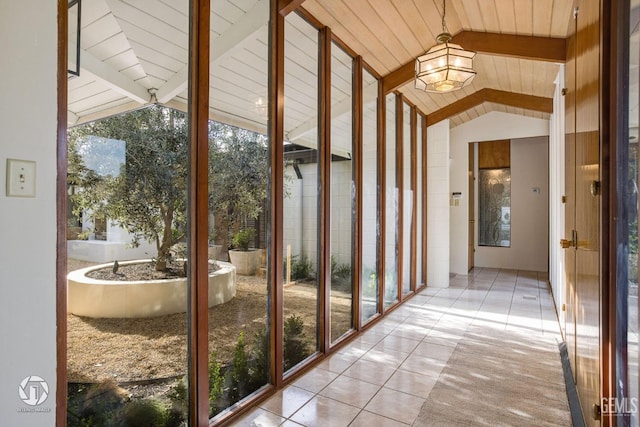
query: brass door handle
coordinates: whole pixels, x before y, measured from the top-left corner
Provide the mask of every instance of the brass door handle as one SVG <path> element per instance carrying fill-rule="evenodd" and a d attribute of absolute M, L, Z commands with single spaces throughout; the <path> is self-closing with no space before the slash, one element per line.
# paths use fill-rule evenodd
<path fill-rule="evenodd" d="M 561 247 L 565 249 L 569 248 L 573 246 L 573 242 L 570 240 L 565 239 L 561 239 L 560 242 Z"/>

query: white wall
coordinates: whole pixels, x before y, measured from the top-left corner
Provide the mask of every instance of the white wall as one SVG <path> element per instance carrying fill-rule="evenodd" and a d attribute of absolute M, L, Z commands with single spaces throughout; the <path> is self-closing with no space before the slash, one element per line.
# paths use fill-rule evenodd
<path fill-rule="evenodd" d="M 448 119 L 427 128 L 427 245 L 427 286 L 436 287 L 449 287 L 449 271 L 450 257 L 449 248 L 450 244 L 449 227 L 449 144 L 450 136 Z"/>
<path fill-rule="evenodd" d="M 469 193 L 468 184 L 468 143 L 493 140 L 527 138 L 539 136 L 545 136 L 549 134 L 549 121 L 499 112 L 491 112 L 478 118 L 451 129 L 450 156 L 451 160 L 450 181 L 450 192 L 461 192 L 462 196 L 458 206 L 450 207 L 450 271 L 457 274 L 468 274 L 468 197 Z M 476 265 L 481 266 L 476 258 Z M 547 271 L 546 266 L 540 271 Z M 543 215 L 548 217 L 548 211 Z"/>
<path fill-rule="evenodd" d="M 550 157 L 550 218 L 555 219 L 551 222 L 549 249 L 550 254 L 549 273 L 549 278 L 557 308 L 561 307 L 565 300 L 564 259 L 564 252 L 559 245 L 559 240 L 565 236 L 565 205 L 560 201 L 565 192 L 564 166 L 565 162 L 564 152 L 565 148 L 565 110 L 564 97 L 561 92 L 564 85 L 564 65 L 562 65 L 556 80 L 556 89 L 554 95 L 554 109 L 557 113 L 552 116 L 550 123 L 549 153 Z M 557 309 L 560 325 L 564 328 L 565 322 L 564 318 L 565 312 L 560 309 Z"/>
<path fill-rule="evenodd" d="M 2 131 L 0 146 L 0 264 L 0 335 L 3 345 L 0 373 L 0 425 L 22 427 L 55 425 L 56 359 L 56 288 L 55 275 L 56 245 L 56 104 L 57 2 L 36 0 L 0 1 L 0 36 L 3 59 L 0 69 L 0 92 L 3 101 L 0 106 L 0 127 Z M 6 158 L 37 161 L 36 198 L 5 197 Z M 49 386 L 48 398 L 38 406 L 28 406 L 19 398 L 18 389 L 23 379 L 34 375 L 43 378 Z M 43 412 L 19 412 L 34 409 Z"/>
<path fill-rule="evenodd" d="M 475 259 L 475 264 L 480 267 L 504 268 L 547 272 L 548 267 L 549 218 L 548 141 L 547 136 L 512 140 L 511 141 L 511 246 L 507 248 L 501 247 L 476 246 Z M 534 188 L 540 191 L 534 192 Z"/>

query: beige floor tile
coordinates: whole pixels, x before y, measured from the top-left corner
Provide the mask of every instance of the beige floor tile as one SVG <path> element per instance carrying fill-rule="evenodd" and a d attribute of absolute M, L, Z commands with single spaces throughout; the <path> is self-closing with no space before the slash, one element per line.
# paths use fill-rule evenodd
<path fill-rule="evenodd" d="M 294 386 L 316 393 L 317 393 L 324 388 L 339 375 L 338 374 L 321 368 L 314 368 L 293 383 Z"/>
<path fill-rule="evenodd" d="M 453 352 L 454 348 L 447 346 L 425 342 L 423 342 L 415 349 L 414 354 L 418 354 L 424 357 L 428 357 L 434 359 L 445 361 L 447 361 Z"/>
<path fill-rule="evenodd" d="M 313 398 L 314 394 L 308 391 L 292 386 L 288 386 L 264 402 L 261 407 L 266 410 L 284 417 L 288 417 L 302 407 L 306 403 Z"/>
<path fill-rule="evenodd" d="M 340 376 L 319 393 L 320 395 L 342 402 L 346 404 L 360 408 L 364 408 L 369 401 L 379 390 L 381 386 L 345 376 Z"/>
<path fill-rule="evenodd" d="M 384 387 L 409 394 L 426 399 L 437 381 L 435 377 L 420 374 L 413 372 L 399 370 L 385 383 Z"/>
<path fill-rule="evenodd" d="M 376 347 L 368 352 L 363 356 L 361 360 L 371 361 L 372 362 L 382 364 L 393 368 L 397 368 L 406 358 L 410 353 L 408 352 L 401 352 L 389 349 L 382 348 Z"/>
<path fill-rule="evenodd" d="M 373 349 L 376 350 L 392 350 L 404 353 L 410 353 L 417 347 L 420 342 L 419 340 L 410 339 L 397 336 L 393 335 L 389 335 L 377 344 Z"/>
<path fill-rule="evenodd" d="M 291 420 L 308 427 L 325 427 L 329 426 L 334 427 L 348 426 L 360 411 L 360 409 L 323 396 L 316 396 L 306 404 L 291 417 Z"/>
<path fill-rule="evenodd" d="M 274 427 L 279 426 L 286 420 L 284 418 L 261 408 L 258 408 L 244 416 L 236 422 L 234 422 L 234 427 Z"/>
<path fill-rule="evenodd" d="M 399 368 L 402 370 L 413 372 L 438 378 L 446 363 L 445 361 L 425 357 L 414 353 L 407 358 Z"/>
<path fill-rule="evenodd" d="M 319 364 L 319 367 L 326 370 L 340 374 L 345 370 L 351 366 L 360 356 L 353 355 L 347 354 L 336 353 L 325 360 Z"/>
<path fill-rule="evenodd" d="M 366 360 L 358 360 L 342 374 L 346 376 L 379 385 L 383 385 L 394 373 L 395 369 L 391 367 L 382 365 Z"/>
<path fill-rule="evenodd" d="M 425 399 L 390 389 L 386 388 L 382 388 L 374 397 L 365 408 L 365 410 L 384 416 L 393 420 L 407 424 L 412 424 L 419 412 Z"/>
<path fill-rule="evenodd" d="M 406 427 L 408 424 L 401 423 L 383 416 L 366 411 L 362 411 L 355 419 L 349 427 Z"/>

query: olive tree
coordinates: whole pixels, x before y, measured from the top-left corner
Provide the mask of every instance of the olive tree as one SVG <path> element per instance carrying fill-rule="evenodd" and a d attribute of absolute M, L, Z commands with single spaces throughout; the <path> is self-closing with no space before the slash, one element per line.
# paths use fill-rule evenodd
<path fill-rule="evenodd" d="M 73 128 L 69 133 L 69 181 L 81 189 L 72 196 L 76 214 L 89 213 L 94 216 L 100 215 L 117 223 L 133 236 L 133 244 L 138 245 L 142 239 L 155 243 L 157 251 L 156 270 L 164 270 L 169 259 L 171 246 L 185 238 L 186 225 L 188 129 L 185 113 L 155 105 Z M 103 153 L 96 160 L 96 152 L 91 148 L 97 137 L 112 141 L 124 141 L 126 161 L 121 163 L 117 173 L 101 172 L 99 167 L 88 167 L 87 163 L 102 165 L 109 162 L 108 156 Z"/>

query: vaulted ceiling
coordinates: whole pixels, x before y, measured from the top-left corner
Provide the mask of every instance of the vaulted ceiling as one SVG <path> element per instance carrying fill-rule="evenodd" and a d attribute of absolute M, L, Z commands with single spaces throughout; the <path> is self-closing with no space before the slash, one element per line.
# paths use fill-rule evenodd
<path fill-rule="evenodd" d="M 448 0 L 446 6 L 446 22 L 448 30 L 463 47 L 478 51 L 475 62 L 477 75 L 472 84 L 459 91 L 443 94 L 428 94 L 413 88 L 413 60 L 434 45 L 436 35 L 441 32 L 442 0 L 298 0 L 287 4 L 299 4 L 320 23 L 330 27 L 333 34 L 359 55 L 376 72 L 383 77 L 384 88 L 400 91 L 431 120 L 449 118 L 453 127 L 491 111 L 499 111 L 546 119 L 550 114 L 555 79 L 564 55 L 564 45 L 572 15 L 572 0 Z M 69 79 L 69 125 L 85 122 L 154 102 L 158 102 L 186 109 L 188 45 L 188 0 L 82 0 L 81 76 Z M 261 131 L 266 129 L 265 103 L 267 98 L 267 32 L 268 0 L 211 0 L 211 118 Z M 313 118 L 301 116 L 291 120 L 287 134 L 293 134 L 313 122 Z M 310 103 L 301 98 L 289 101 L 301 104 Z"/>

